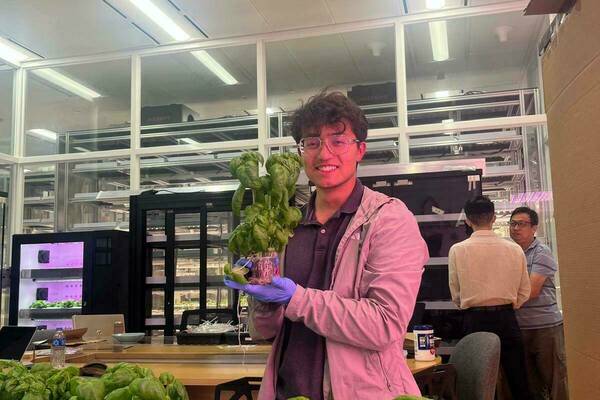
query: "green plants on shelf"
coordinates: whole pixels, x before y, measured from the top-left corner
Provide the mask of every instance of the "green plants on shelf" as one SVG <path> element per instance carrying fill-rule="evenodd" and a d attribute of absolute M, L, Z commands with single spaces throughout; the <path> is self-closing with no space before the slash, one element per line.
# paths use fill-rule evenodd
<path fill-rule="evenodd" d="M 30 305 L 30 309 L 35 309 L 58 308 L 77 308 L 81 307 L 81 302 L 76 300 L 66 300 L 62 301 L 50 302 L 43 300 L 36 300 Z"/>

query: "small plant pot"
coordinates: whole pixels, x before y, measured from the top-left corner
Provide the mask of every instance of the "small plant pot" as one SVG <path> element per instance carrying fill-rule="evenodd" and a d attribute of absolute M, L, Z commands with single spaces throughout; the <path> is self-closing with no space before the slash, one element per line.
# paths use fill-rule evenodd
<path fill-rule="evenodd" d="M 279 259 L 277 252 L 271 252 L 267 253 L 263 253 L 252 258 L 253 266 L 249 280 L 250 284 L 266 285 L 271 283 L 273 277 L 280 276 Z"/>

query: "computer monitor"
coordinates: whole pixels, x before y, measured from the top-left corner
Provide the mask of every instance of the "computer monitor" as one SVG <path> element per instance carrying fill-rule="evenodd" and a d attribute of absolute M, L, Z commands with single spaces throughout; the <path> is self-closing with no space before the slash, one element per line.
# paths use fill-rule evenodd
<path fill-rule="evenodd" d="M 20 361 L 28 346 L 36 330 L 36 327 L 16 326 L 3 326 L 0 330 L 0 359 L 13 360 Z"/>

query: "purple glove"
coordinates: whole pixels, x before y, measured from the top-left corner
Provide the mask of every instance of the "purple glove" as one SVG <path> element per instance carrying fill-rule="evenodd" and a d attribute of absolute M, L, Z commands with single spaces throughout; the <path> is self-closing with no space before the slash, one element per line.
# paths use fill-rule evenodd
<path fill-rule="evenodd" d="M 225 278 L 224 282 L 227 287 L 243 291 L 257 300 L 263 302 L 268 303 L 287 304 L 295 292 L 296 288 L 296 284 L 289 278 L 277 277 L 273 277 L 271 284 L 265 285 L 255 285 L 249 284 L 243 285 Z"/>

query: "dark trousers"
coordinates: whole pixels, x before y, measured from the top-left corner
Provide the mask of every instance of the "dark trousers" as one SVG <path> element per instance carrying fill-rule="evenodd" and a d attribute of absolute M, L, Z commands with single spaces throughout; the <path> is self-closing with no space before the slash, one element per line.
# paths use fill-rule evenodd
<path fill-rule="evenodd" d="M 530 388 L 532 392 L 534 400 L 550 398 L 552 400 L 568 400 L 569 397 L 568 392 L 566 362 L 564 342 L 563 324 L 555 327 L 535 329 L 522 330 L 525 353 L 525 358 L 529 379 Z"/>
<path fill-rule="evenodd" d="M 526 371 L 524 367 L 525 361 L 522 336 L 512 306 L 503 307 L 480 307 L 466 310 L 464 321 L 464 331 L 465 335 L 476 332 L 490 332 L 496 334 L 500 338 L 501 346 L 501 358 L 500 363 L 509 386 L 513 400 L 530 400 L 531 396 L 528 384 Z"/>

